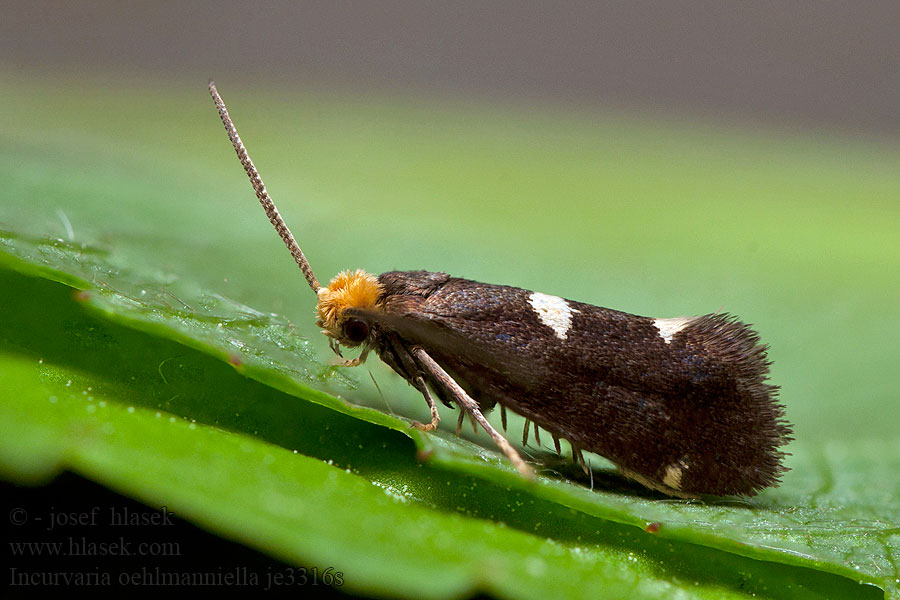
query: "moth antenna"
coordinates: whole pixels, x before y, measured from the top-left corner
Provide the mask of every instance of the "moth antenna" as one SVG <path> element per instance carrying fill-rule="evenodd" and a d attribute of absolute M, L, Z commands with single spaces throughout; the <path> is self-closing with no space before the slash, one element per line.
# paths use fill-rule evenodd
<path fill-rule="evenodd" d="M 541 445 L 539 434 L 539 429 L 538 425 L 535 421 L 533 425 L 534 427 L 534 435 L 537 446 Z"/>
<path fill-rule="evenodd" d="M 530 420 L 525 419 L 523 431 L 523 439 L 522 443 L 523 447 L 527 446 L 528 444 L 529 435 L 531 424 Z"/>
<path fill-rule="evenodd" d="M 506 407 L 501 404 L 500 406 L 501 418 L 501 422 L 502 428 L 506 433 L 507 429 L 507 416 Z"/>
<path fill-rule="evenodd" d="M 209 91 L 216 105 L 219 114 L 238 157 L 246 172 L 257 197 L 270 221 L 291 253 L 313 291 L 317 293 L 321 287 L 301 249 L 280 215 L 274 203 L 269 196 L 265 186 L 242 141 L 230 117 L 224 102 L 218 92 L 214 82 L 209 80 Z"/>

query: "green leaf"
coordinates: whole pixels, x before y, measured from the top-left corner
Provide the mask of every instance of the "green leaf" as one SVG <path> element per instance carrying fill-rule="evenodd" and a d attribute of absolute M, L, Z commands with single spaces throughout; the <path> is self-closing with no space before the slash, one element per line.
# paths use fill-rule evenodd
<path fill-rule="evenodd" d="M 441 598 L 484 591 L 502 596 L 543 598 L 552 593 L 576 598 L 602 588 L 612 597 L 668 597 L 685 583 L 697 598 L 743 596 L 739 588 L 774 597 L 822 597 L 837 591 L 851 598 L 856 585 L 838 578 L 673 541 L 569 509 L 526 492 L 462 474 L 431 472 L 416 463 L 411 445 L 396 433 L 275 391 L 241 375 L 229 365 L 160 336 L 152 336 L 96 317 L 64 286 L 0 271 L 0 283 L 16 297 L 35 300 L 21 321 L 6 321 L 1 333 L 6 348 L 20 351 L 0 354 L 0 388 L 7 392 L 0 410 L 3 470 L 21 480 L 35 480 L 66 467 L 150 504 L 162 502 L 180 516 L 292 562 L 337 565 L 349 590 Z"/>
<path fill-rule="evenodd" d="M 164 499 L 198 523 L 283 558 L 358 565 L 349 585 L 358 592 L 445 596 L 476 590 L 512 597 L 588 594 L 601 585 L 625 597 L 671 596 L 678 589 L 703 598 L 750 592 L 769 597 L 859 597 L 858 579 L 897 593 L 900 508 L 900 447 L 894 434 L 897 410 L 889 366 L 896 361 L 900 323 L 883 321 L 899 299 L 888 275 L 900 266 L 897 242 L 898 155 L 818 140 L 789 142 L 566 115 L 545 117 L 373 102 L 355 105 L 301 96 L 291 107 L 272 98 L 225 97 L 280 207 L 320 275 L 348 266 L 441 269 L 474 278 L 538 289 L 646 314 L 705 313 L 710 297 L 757 321 L 776 361 L 774 374 L 797 432 L 785 483 L 749 502 L 691 503 L 666 501 L 599 472 L 595 490 L 547 474 L 532 484 L 522 480 L 493 451 L 443 431 L 431 436 L 409 429 L 408 419 L 425 417 L 421 400 L 383 370 L 372 371 L 385 395 L 324 363 L 326 347 L 309 318 L 314 300 L 256 206 L 203 91 L 127 92 L 115 88 L 63 105 L 35 83 L 26 82 L 2 98 L 15 118 L 4 124 L 0 180 L 11 201 L 0 204 L 0 262 L 3 274 L 3 391 L 2 465 L 10 478 L 32 481 L 67 467 L 152 504 Z M 315 520 L 322 530 L 299 536 L 305 505 L 327 507 Z M 356 527 L 398 549 L 388 554 L 342 532 Z M 30 279 L 34 275 L 85 291 L 73 298 L 63 287 Z M 412 534 L 405 521 L 444 535 Z M 649 522 L 662 523 L 656 536 L 642 532 Z M 198 464 L 209 467 L 209 485 L 199 476 Z M 245 519 L 250 502 L 265 508 Z M 596 198 L 616 198 L 599 212 Z M 806 218 L 814 198 L 816 219 Z"/>

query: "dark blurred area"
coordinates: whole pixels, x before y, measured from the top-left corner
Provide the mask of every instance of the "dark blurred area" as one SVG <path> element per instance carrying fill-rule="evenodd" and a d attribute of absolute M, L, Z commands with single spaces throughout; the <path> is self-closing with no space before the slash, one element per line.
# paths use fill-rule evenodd
<path fill-rule="evenodd" d="M 746 3 L 690 1 L 649 3 L 456 2 L 440 3 L 399 0 L 388 2 L 79 2 L 0 2 L 0 69 L 122 74 L 152 77 L 229 78 L 265 83 L 432 93 L 516 101 L 564 101 L 588 106 L 728 121 L 749 120 L 777 125 L 894 137 L 900 135 L 900 36 L 900 4 L 894 0 L 860 3 L 799 1 Z"/>

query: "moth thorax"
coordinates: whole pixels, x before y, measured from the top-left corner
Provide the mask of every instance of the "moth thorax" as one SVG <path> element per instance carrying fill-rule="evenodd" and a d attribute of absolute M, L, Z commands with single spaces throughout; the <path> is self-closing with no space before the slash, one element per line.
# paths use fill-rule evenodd
<path fill-rule="evenodd" d="M 354 309 L 374 310 L 378 301 L 383 294 L 383 289 L 376 277 L 362 270 L 343 271 L 334 277 L 328 285 L 319 289 L 317 309 L 319 326 L 324 328 L 324 333 L 347 346 L 355 346 L 362 342 L 368 334 L 367 324 L 365 328 L 364 335 L 356 319 L 351 319 L 346 313 L 347 309 Z"/>

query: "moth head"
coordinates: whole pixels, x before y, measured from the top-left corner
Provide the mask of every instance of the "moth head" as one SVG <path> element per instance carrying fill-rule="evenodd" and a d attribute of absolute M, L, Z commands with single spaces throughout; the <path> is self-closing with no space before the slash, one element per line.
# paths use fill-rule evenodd
<path fill-rule="evenodd" d="M 362 270 L 344 271 L 333 278 L 327 287 L 318 289 L 317 324 L 323 328 L 323 333 L 344 346 L 354 347 L 366 342 L 371 334 L 371 324 L 362 319 L 348 314 L 348 309 L 376 310 L 376 304 L 385 292 L 376 277 Z"/>

